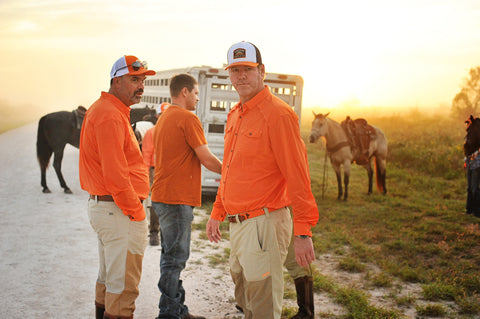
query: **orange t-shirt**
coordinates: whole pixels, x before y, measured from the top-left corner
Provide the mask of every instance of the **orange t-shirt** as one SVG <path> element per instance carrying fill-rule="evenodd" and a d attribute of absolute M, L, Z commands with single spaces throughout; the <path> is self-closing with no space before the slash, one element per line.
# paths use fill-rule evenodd
<path fill-rule="evenodd" d="M 291 108 L 283 101 L 271 94 L 270 89 L 266 85 L 263 90 L 245 104 L 238 103 L 229 113 L 226 128 L 221 180 L 220 185 L 211 215 L 214 219 L 223 221 L 227 214 L 235 214 L 252 211 L 266 207 L 270 209 L 278 209 L 282 207 L 291 205 L 292 209 L 295 235 L 311 235 L 311 227 L 317 223 L 319 216 L 317 206 L 311 190 L 306 148 L 300 136 L 298 117 Z"/>
<path fill-rule="evenodd" d="M 144 219 L 146 215 L 140 199 L 145 199 L 149 194 L 149 181 L 148 170 L 143 161 L 142 155 L 130 122 L 130 109 L 113 95 L 103 91 L 101 96 L 88 110 L 85 116 L 81 132 L 79 152 L 79 174 L 81 187 L 92 195 L 111 195 L 119 208 L 133 220 L 140 221 Z"/>
<path fill-rule="evenodd" d="M 159 118 L 155 126 L 153 135 L 155 154 L 155 173 L 151 193 L 151 197 L 152 201 L 170 204 L 181 204 L 193 206 L 201 206 L 201 164 L 194 150 L 196 148 L 207 143 L 199 118 L 195 114 L 176 105 L 171 105 Z"/>
<path fill-rule="evenodd" d="M 153 167 L 155 166 L 154 161 L 154 152 L 153 135 L 154 127 L 153 127 L 149 129 L 148 129 L 145 134 L 142 140 L 142 151 L 144 162 L 147 167 Z"/>

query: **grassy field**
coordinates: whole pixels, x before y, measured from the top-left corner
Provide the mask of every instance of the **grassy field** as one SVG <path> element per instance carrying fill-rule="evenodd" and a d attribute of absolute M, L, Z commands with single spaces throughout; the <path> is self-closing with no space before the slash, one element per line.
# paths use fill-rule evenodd
<path fill-rule="evenodd" d="M 408 116 L 395 116 L 380 118 L 369 118 L 369 123 L 379 126 L 386 134 L 389 141 L 389 154 L 387 166 L 387 196 L 375 191 L 372 195 L 367 195 L 367 177 L 364 168 L 354 165 L 350 176 L 349 198 L 347 202 L 336 200 L 337 194 L 336 178 L 329 162 L 326 166 L 325 181 L 323 177 L 325 156 L 323 143 L 307 144 L 313 190 L 319 208 L 320 220 L 314 229 L 314 245 L 317 256 L 331 254 L 339 257 L 338 267 L 343 270 L 363 274 L 366 284 L 360 287 L 337 281 L 322 274 L 322 269 L 317 269 L 315 277 L 315 291 L 326 293 L 346 310 L 345 318 L 404 318 L 405 307 L 415 307 L 417 318 L 435 317 L 456 318 L 478 318 L 480 314 L 480 234 L 479 219 L 465 214 L 466 180 L 463 169 L 463 157 L 462 148 L 464 133 L 464 123 L 440 117 L 427 117 L 413 113 Z M 373 287 L 390 287 L 395 284 L 398 292 L 385 297 L 391 299 L 392 307 L 380 307 L 370 303 L 369 290 Z M 421 297 L 400 295 L 401 287 L 398 283 L 415 283 L 421 286 Z M 301 128 L 305 142 L 310 129 L 310 119 L 304 117 Z M 369 272 L 367 265 L 374 265 L 381 271 L 374 274 Z M 335 318 L 332 314 L 320 312 L 321 318 Z M 204 208 L 209 209 L 211 202 L 205 202 Z M 293 309 L 284 309 L 287 316 Z"/>

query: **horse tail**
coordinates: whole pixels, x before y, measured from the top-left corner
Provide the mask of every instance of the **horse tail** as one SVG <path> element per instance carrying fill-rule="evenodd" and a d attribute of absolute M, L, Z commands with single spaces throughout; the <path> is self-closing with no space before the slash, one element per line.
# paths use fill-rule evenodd
<path fill-rule="evenodd" d="M 37 152 L 37 158 L 41 168 L 44 169 L 48 168 L 50 158 L 53 152 L 53 151 L 48 142 L 45 133 L 45 121 L 46 119 L 44 115 L 39 121 L 37 135 L 37 142 L 36 146 Z"/>
<path fill-rule="evenodd" d="M 382 165 L 381 164 L 381 160 L 377 157 L 379 156 L 375 156 L 375 166 L 376 186 L 378 191 L 384 194 L 386 194 L 387 190 L 386 189 L 386 169 L 387 168 Z"/>

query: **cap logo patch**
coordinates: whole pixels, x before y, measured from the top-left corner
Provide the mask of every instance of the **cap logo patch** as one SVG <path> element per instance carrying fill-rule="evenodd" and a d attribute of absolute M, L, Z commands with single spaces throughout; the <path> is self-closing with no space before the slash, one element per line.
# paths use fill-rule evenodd
<path fill-rule="evenodd" d="M 236 59 L 242 58 L 246 58 L 246 50 L 242 48 L 237 48 L 239 49 L 235 49 L 233 53 L 233 58 Z"/>

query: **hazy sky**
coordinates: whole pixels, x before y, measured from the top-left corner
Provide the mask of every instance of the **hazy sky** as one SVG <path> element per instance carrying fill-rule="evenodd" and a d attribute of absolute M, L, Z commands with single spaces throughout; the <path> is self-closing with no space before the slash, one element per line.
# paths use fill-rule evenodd
<path fill-rule="evenodd" d="M 471 67 L 480 66 L 480 0 L 404 0 L 400 1 L 378 0 L 315 0 L 280 1 L 260 0 L 227 1 L 202 0 L 151 1 L 53 0 L 0 0 L 0 101 L 9 105 L 29 105 L 53 110 L 72 109 L 80 104 L 90 106 L 98 97 L 101 90 L 108 90 L 110 68 L 115 60 L 124 54 L 132 54 L 149 63 L 149 68 L 159 70 L 200 65 L 220 67 L 226 62 L 226 52 L 231 44 L 243 40 L 253 42 L 261 51 L 268 72 L 300 74 L 305 80 L 303 106 L 333 108 L 348 101 L 367 106 L 449 106 Z"/>

